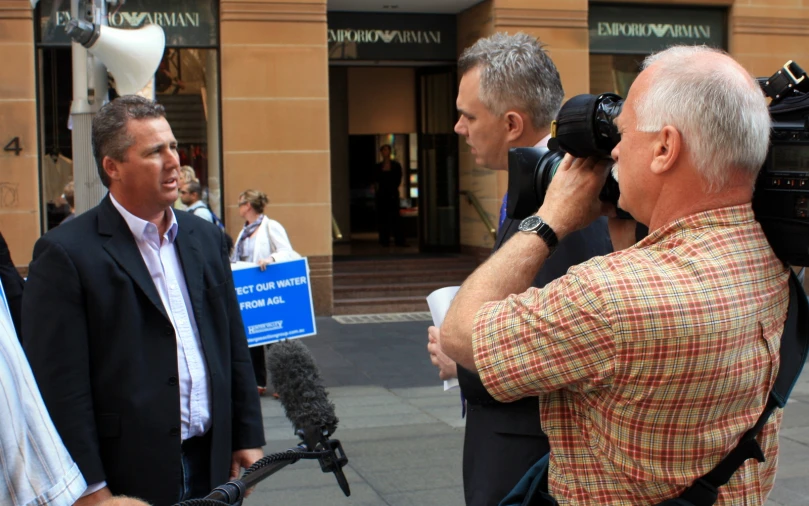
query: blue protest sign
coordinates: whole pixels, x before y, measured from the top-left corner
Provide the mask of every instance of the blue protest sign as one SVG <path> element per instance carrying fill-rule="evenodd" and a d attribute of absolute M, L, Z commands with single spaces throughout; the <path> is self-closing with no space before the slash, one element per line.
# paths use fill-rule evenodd
<path fill-rule="evenodd" d="M 270 264 L 263 273 L 258 267 L 250 267 L 233 271 L 234 284 L 249 347 L 267 344 L 278 341 L 314 335 L 316 331 L 307 258 L 296 260 Z"/>

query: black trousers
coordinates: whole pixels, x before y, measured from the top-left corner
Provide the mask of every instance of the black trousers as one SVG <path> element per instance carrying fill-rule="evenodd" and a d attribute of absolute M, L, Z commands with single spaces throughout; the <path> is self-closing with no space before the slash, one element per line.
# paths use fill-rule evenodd
<path fill-rule="evenodd" d="M 256 381 L 258 387 L 267 387 L 267 371 L 265 355 L 265 346 L 255 346 L 250 348 L 250 354 Z"/>
<path fill-rule="evenodd" d="M 379 237 L 379 242 L 386 246 L 389 242 L 392 234 L 395 242 L 398 246 L 405 243 L 399 211 L 400 208 L 398 194 L 391 196 L 377 196 L 376 201 L 376 206 Z"/>
<path fill-rule="evenodd" d="M 465 498 L 467 506 L 486 506 L 497 505 L 515 486 L 530 468 L 550 450 L 548 439 L 539 429 L 538 405 L 535 397 L 510 403 L 475 404 L 467 400 L 467 418 L 465 430 L 463 461 L 463 478 Z"/>

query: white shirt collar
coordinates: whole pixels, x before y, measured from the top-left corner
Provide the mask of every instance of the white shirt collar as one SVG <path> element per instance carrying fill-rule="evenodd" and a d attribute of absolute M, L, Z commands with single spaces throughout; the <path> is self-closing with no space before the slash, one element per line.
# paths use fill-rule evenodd
<path fill-rule="evenodd" d="M 158 230 L 156 225 L 140 218 L 134 215 L 124 208 L 114 197 L 110 192 L 110 199 L 115 207 L 124 219 L 136 240 L 140 242 L 144 240 L 144 235 L 150 230 L 156 235 Z M 176 238 L 178 230 L 178 224 L 172 207 L 167 208 L 170 212 L 170 224 L 164 236 L 169 243 L 173 243 Z"/>

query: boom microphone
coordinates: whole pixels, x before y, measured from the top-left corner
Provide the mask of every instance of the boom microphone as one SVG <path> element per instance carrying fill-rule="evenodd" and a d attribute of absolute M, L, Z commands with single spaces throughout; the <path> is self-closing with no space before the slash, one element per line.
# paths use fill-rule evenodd
<path fill-rule="evenodd" d="M 335 432 L 338 421 L 333 403 L 329 401 L 318 369 L 308 349 L 297 339 L 274 344 L 269 348 L 268 367 L 276 390 L 284 407 L 286 416 L 292 423 L 296 431 L 310 429 L 324 431 L 327 437 Z"/>
<path fill-rule="evenodd" d="M 313 358 L 306 347 L 298 341 L 283 341 L 270 347 L 268 365 L 274 385 L 279 395 L 287 416 L 295 428 L 295 434 L 303 441 L 297 447 L 284 452 L 268 455 L 256 462 L 239 478 L 217 487 L 203 499 L 184 501 L 174 506 L 241 505 L 247 491 L 258 483 L 281 469 L 302 459 L 317 459 L 324 473 L 332 472 L 345 496 L 350 496 L 350 488 L 342 469 L 348 461 L 339 440 L 328 438 L 336 429 L 338 421 L 334 406 L 328 399 L 318 370 Z"/>
<path fill-rule="evenodd" d="M 292 422 L 296 433 L 302 440 L 305 447 L 311 450 L 321 449 L 328 452 L 319 459 L 322 472 L 333 472 L 346 497 L 350 495 L 349 485 L 342 470 L 347 461 L 339 441 L 327 439 L 336 430 L 338 421 L 333 403 L 328 400 L 325 388 L 314 360 L 306 347 L 298 340 L 278 342 L 269 348 L 268 365 L 273 385 L 278 393 L 288 419 Z"/>

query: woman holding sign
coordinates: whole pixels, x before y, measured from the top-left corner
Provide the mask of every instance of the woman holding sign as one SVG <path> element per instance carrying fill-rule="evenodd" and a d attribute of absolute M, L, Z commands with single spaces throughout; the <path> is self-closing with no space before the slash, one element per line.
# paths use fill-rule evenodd
<path fill-rule="evenodd" d="M 240 261 L 257 264 L 264 271 L 268 264 L 302 258 L 299 254 L 293 250 L 284 227 L 278 222 L 264 215 L 264 209 L 269 201 L 265 193 L 257 190 L 249 189 L 240 194 L 238 201 L 239 214 L 245 221 L 244 227 L 237 237 L 231 258 L 231 263 Z M 264 345 L 250 348 L 252 361 L 259 393 L 263 395 L 266 391 L 267 377 Z"/>

